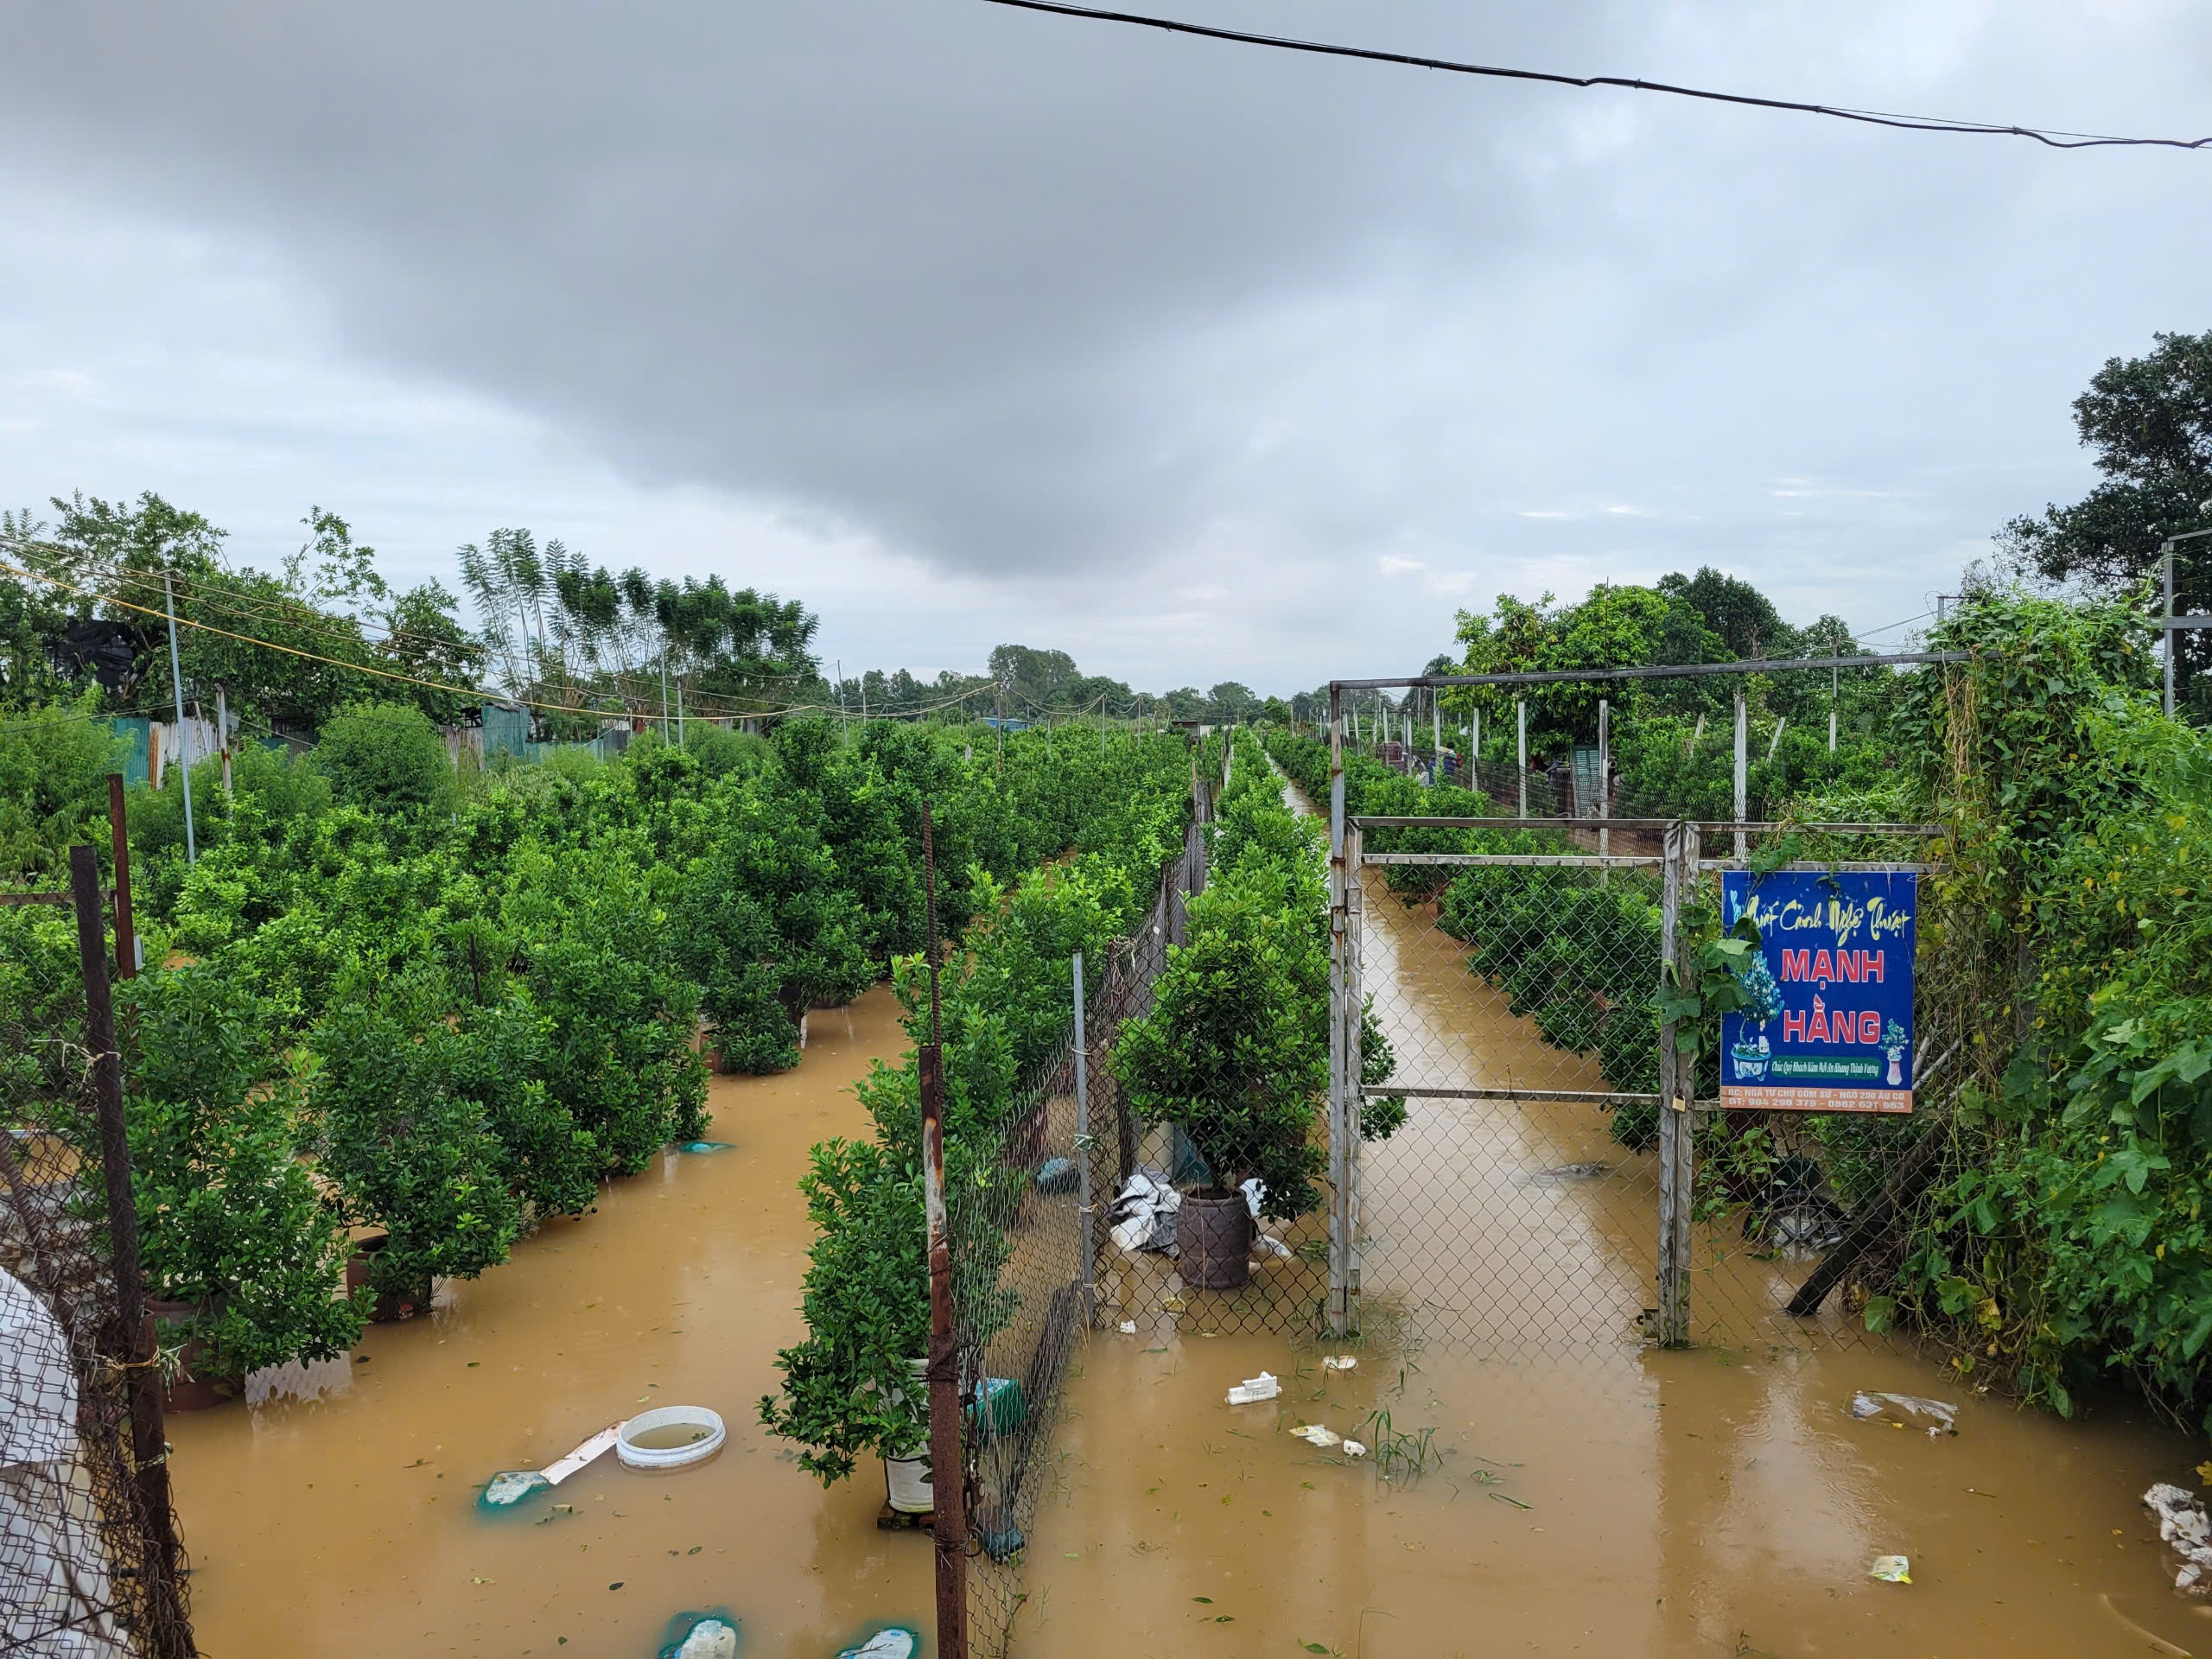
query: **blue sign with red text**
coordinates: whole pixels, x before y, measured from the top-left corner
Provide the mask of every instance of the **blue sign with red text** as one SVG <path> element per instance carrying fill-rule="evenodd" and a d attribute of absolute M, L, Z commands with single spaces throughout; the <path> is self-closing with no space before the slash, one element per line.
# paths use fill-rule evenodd
<path fill-rule="evenodd" d="M 1721 1025 L 1721 1103 L 1723 1108 L 1909 1114 L 1912 1103 L 1916 874 L 1785 872 L 1760 876 L 1732 870 L 1722 874 L 1723 925 L 1750 914 L 1759 930 L 1762 948 L 1741 976 L 1754 1006 L 1723 1015 Z"/>

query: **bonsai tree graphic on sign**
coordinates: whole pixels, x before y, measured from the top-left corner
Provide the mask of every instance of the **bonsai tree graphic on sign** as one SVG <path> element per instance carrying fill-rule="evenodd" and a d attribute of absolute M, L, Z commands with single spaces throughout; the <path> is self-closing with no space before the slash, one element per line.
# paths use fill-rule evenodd
<path fill-rule="evenodd" d="M 1778 986 L 1764 954 L 1755 950 L 1738 977 L 1745 1000 L 1740 1009 L 1745 1023 L 1731 1052 L 1738 1079 L 1754 1082 L 1764 1077 L 1771 1052 L 1764 1027 L 1782 1013 Z"/>

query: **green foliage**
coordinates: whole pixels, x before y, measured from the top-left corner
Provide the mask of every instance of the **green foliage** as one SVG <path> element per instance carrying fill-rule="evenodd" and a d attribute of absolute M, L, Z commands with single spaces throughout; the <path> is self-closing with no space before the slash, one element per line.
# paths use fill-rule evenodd
<path fill-rule="evenodd" d="M 216 969 L 198 966 L 178 972 L 151 971 L 118 988 L 128 1037 L 130 1154 L 148 1287 L 156 1297 L 194 1305 L 188 1332 L 208 1343 L 208 1373 L 237 1379 L 262 1366 L 343 1354 L 359 1336 L 364 1308 L 333 1297 L 347 1252 L 343 1232 L 298 1155 L 299 1075 L 278 1064 L 261 1010 L 250 993 Z"/>
<path fill-rule="evenodd" d="M 316 770 L 329 781 L 337 801 L 382 814 L 407 817 L 449 813 L 456 800 L 453 769 L 440 733 L 417 708 L 397 703 L 365 703 L 353 706 L 324 724 L 312 760 Z"/>
<path fill-rule="evenodd" d="M 1999 537 L 2010 563 L 2049 582 L 2082 584 L 2103 595 L 2119 597 L 2155 578 L 2160 546 L 2167 537 L 2212 525 L 2212 334 L 2157 334 L 2152 351 L 2139 358 L 2107 359 L 2072 407 L 2079 437 L 2103 478 L 2082 501 L 2011 519 Z M 2177 548 L 2177 583 L 2181 609 L 2202 611 L 2212 591 L 2212 563 L 2201 540 Z M 2212 644 L 2202 632 L 2178 635 L 2178 669 L 2185 683 L 2206 667 Z"/>
<path fill-rule="evenodd" d="M 17 714 L 0 715 L 0 881 L 60 882 L 67 874 L 67 847 L 89 838 L 105 845 L 108 772 L 121 771 L 125 747 L 96 716 L 97 695 L 89 694 L 68 703 L 58 700 Z"/>
<path fill-rule="evenodd" d="M 370 1283 L 378 1294 L 427 1307 L 435 1276 L 469 1278 L 505 1260 L 523 1221 L 519 1198 L 503 1177 L 484 1102 L 467 1085 L 482 1074 L 459 1063 L 467 1039 L 434 1015 L 435 1004 L 419 986 L 404 985 L 373 1001 L 365 988 L 326 1016 L 313 1035 L 316 1056 L 315 1105 L 324 1141 L 320 1168 L 334 1186 L 347 1221 L 385 1227 L 389 1242 L 371 1258 Z"/>
<path fill-rule="evenodd" d="M 1032 802 L 1065 836 L 1009 894 L 980 861 L 962 883 L 976 918 L 940 973 L 948 1219 L 955 1243 L 963 1329 L 969 1341 L 984 1341 L 1015 1313 L 1014 1292 L 997 1282 L 1029 1177 L 1020 1155 L 1070 1024 L 1071 956 L 1079 950 L 1094 965 L 1141 920 L 1162 866 L 1179 850 L 1189 773 L 1183 741 L 1162 736 L 1111 745 L 1103 762 L 1095 747 L 1026 734 L 1008 739 L 1005 788 Z M 912 1456 L 924 1447 L 909 1362 L 924 1355 L 928 1329 L 917 1058 L 911 1052 L 896 1067 L 877 1062 L 855 1090 L 874 1127 L 871 1140 L 818 1145 L 804 1187 L 817 1230 L 803 1290 L 808 1335 L 777 1357 L 784 1387 L 761 1402 L 762 1424 L 800 1446 L 800 1464 L 828 1484 L 850 1473 L 859 1455 Z M 970 769 L 947 741 L 906 728 L 872 731 L 862 760 L 894 787 L 933 791 L 941 896 L 947 889 L 948 836 L 963 851 L 1005 845 L 997 770 Z M 905 955 L 895 961 L 895 986 L 916 1046 L 929 1039 L 928 975 L 925 960 Z"/>
<path fill-rule="evenodd" d="M 777 1356 L 784 1379 L 780 1392 L 762 1396 L 758 1412 L 764 1428 L 799 1446 L 798 1465 L 828 1485 L 851 1474 L 859 1458 L 871 1452 L 892 1459 L 917 1456 L 926 1448 L 927 1429 L 910 1362 L 926 1354 L 929 1323 L 921 1172 L 916 1163 L 882 1144 L 840 1139 L 815 1147 L 801 1186 L 817 1235 L 801 1302 L 810 1336 Z"/>

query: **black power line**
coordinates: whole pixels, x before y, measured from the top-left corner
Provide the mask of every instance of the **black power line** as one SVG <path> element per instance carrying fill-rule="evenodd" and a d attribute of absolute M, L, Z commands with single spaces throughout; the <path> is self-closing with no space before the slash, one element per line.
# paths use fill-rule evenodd
<path fill-rule="evenodd" d="M 1481 64 L 1261 34 L 1142 14 L 1117 11 L 1050 0 L 985 0 L 988 3 L 1055 15 L 1155 29 L 1167 32 L 1313 54 L 1363 60 L 1482 77 L 1535 82 L 1578 88 L 1611 87 L 1810 115 L 1915 131 L 2024 137 L 2062 150 L 2101 147 L 2160 147 L 2190 150 L 2212 149 L 2212 137 L 2194 139 L 2125 137 L 1918 116 L 1714 91 L 1634 78 L 1605 75 L 1581 76 Z"/>

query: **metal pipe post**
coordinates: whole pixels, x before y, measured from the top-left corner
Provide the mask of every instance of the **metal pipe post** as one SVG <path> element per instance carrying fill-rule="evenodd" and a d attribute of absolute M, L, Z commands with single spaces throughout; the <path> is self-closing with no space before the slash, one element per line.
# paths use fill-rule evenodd
<path fill-rule="evenodd" d="M 1346 903 L 1350 877 L 1346 865 L 1346 823 L 1343 746 L 1344 709 L 1340 690 L 1332 684 L 1329 706 L 1330 791 L 1329 904 L 1330 907 L 1329 1155 L 1331 1206 L 1327 1322 L 1330 1334 L 1336 1338 L 1345 1335 L 1349 1312 L 1345 1287 L 1350 1250 L 1344 1207 L 1349 1189 L 1349 1155 L 1346 1130 L 1351 1072 L 1345 1041 L 1345 1014 L 1349 941 Z"/>
<path fill-rule="evenodd" d="M 232 779 L 232 761 L 229 725 L 227 717 L 226 689 L 223 683 L 219 682 L 217 686 L 218 696 L 218 750 L 220 756 L 222 785 L 226 799 L 234 799 Z"/>
<path fill-rule="evenodd" d="M 1087 1331 L 1095 1324 L 1096 1282 L 1096 1246 L 1092 1177 L 1084 956 L 1078 951 L 1072 957 L 1076 1124 L 1075 1148 L 1078 1177 L 1078 1215 L 1081 1239 L 1079 1270 L 1084 1324 Z"/>
<path fill-rule="evenodd" d="M 1516 699 L 1517 753 L 1519 784 L 1519 817 L 1528 817 L 1528 763 L 1526 707 L 1525 699 Z"/>
<path fill-rule="evenodd" d="M 1746 699 L 1739 690 L 1734 698 L 1734 733 L 1732 807 L 1735 822 L 1740 823 L 1747 820 L 1747 746 L 1748 721 Z M 1747 857 L 1746 833 L 1739 829 L 1734 832 L 1734 857 L 1740 861 Z"/>
<path fill-rule="evenodd" d="M 950 1241 L 944 1182 L 944 1079 L 934 881 L 933 828 L 931 802 L 924 799 L 923 816 L 927 958 L 930 981 L 931 1040 L 918 1049 L 918 1082 L 921 1112 L 931 1327 L 926 1372 L 931 1476 L 938 1652 L 944 1659 L 968 1659 L 964 1489 Z"/>
<path fill-rule="evenodd" d="M 147 1315 L 136 1204 L 133 1194 L 96 851 L 90 844 L 70 849 L 71 874 L 86 997 L 86 1041 L 90 1058 L 116 1292 L 117 1340 L 130 1371 L 132 1459 L 140 1527 L 148 1547 L 143 1583 L 152 1616 L 152 1652 L 164 1659 L 190 1659 L 195 1650 L 181 1595 L 153 1329 Z"/>
<path fill-rule="evenodd" d="M 1660 1123 L 1661 1182 L 1657 1249 L 1657 1309 L 1655 1333 L 1663 1346 L 1681 1346 L 1688 1341 L 1688 1281 L 1694 1175 L 1691 1101 L 1696 1079 L 1682 1073 L 1675 1022 L 1663 1023 L 1660 1033 Z M 1690 972 L 1679 919 L 1682 901 L 1693 893 L 1698 868 L 1698 836 L 1692 825 L 1676 821 L 1665 831 L 1662 904 L 1661 953 L 1678 982 Z"/>
<path fill-rule="evenodd" d="M 1603 826 L 1611 816 L 1610 763 L 1610 700 L 1600 698 L 1599 709 L 1599 814 L 1601 826 L 1599 831 L 1599 852 L 1601 859 L 1610 857 L 1610 830 Z M 1601 886 L 1609 886 L 1610 867 L 1601 866 Z"/>
<path fill-rule="evenodd" d="M 178 733 L 178 750 L 183 770 L 183 800 L 188 862 L 196 862 L 196 848 L 189 768 L 190 756 L 185 722 L 185 711 L 171 576 L 165 571 L 163 581 Z"/>
<path fill-rule="evenodd" d="M 124 782 L 122 773 L 108 774 L 109 809 L 114 890 L 114 924 L 118 979 L 135 978 L 139 968 L 138 954 L 133 919 Z"/>
<path fill-rule="evenodd" d="M 2164 711 L 2170 718 L 2175 711 L 2174 542 L 2170 538 L 2161 547 L 2164 601 L 2163 637 Z"/>

